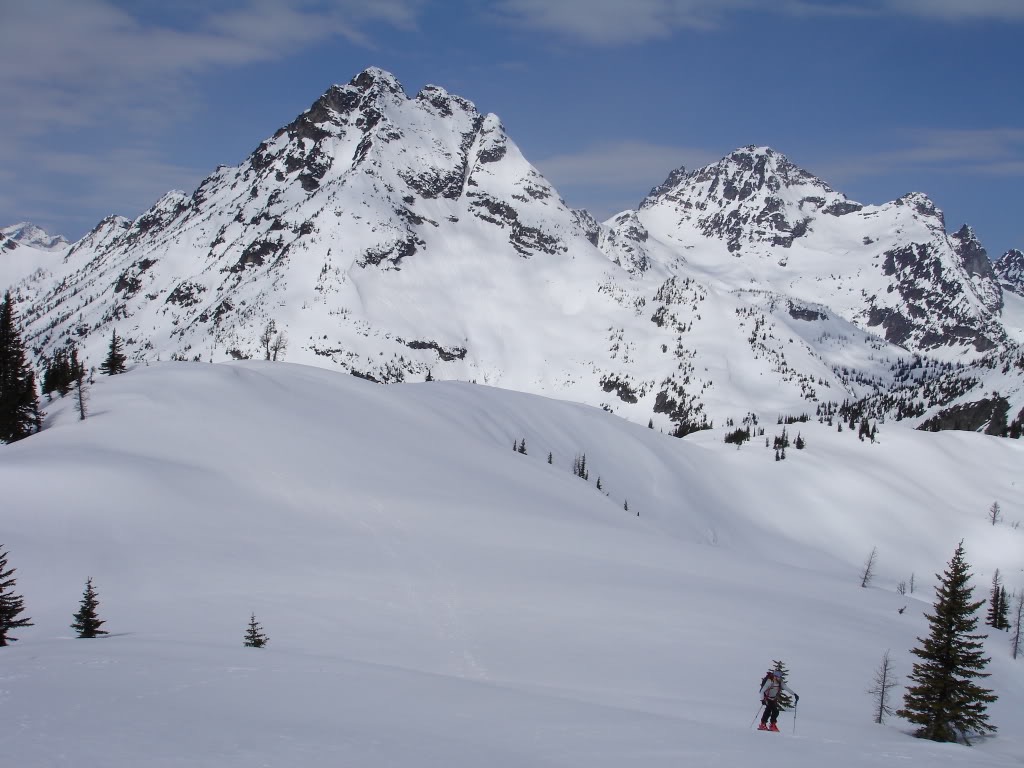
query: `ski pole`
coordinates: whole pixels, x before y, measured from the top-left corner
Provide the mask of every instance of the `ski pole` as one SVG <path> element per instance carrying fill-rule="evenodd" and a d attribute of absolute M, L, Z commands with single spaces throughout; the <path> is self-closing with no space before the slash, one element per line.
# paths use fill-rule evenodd
<path fill-rule="evenodd" d="M 797 710 L 797 706 L 798 705 L 794 704 L 793 711 L 794 718 L 793 719 L 793 734 L 795 737 L 796 731 L 796 724 Z"/>
<path fill-rule="evenodd" d="M 759 707 L 752 722 L 751 721 L 750 728 L 752 729 L 760 714 L 764 706 L 763 702 Z"/>

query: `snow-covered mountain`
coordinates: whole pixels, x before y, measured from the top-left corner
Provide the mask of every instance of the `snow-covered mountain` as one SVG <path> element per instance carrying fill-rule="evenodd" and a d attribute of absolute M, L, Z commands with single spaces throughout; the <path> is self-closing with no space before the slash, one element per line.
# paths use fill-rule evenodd
<path fill-rule="evenodd" d="M 35 225 L 28 222 L 22 222 L 0 229 L 0 247 L 10 250 L 19 245 L 25 246 L 44 251 L 61 251 L 67 248 L 69 244 L 62 235 L 51 235 Z"/>
<path fill-rule="evenodd" d="M 994 273 L 1003 288 L 1024 297 L 1024 252 L 1016 249 L 1012 249 L 1002 256 L 993 266 Z"/>
<path fill-rule="evenodd" d="M 0 293 L 29 277 L 38 270 L 49 270 L 56 266 L 69 246 L 68 242 L 61 236 L 52 236 L 34 225 L 25 222 L 0 229 Z"/>
<path fill-rule="evenodd" d="M 724 426 L 676 440 L 586 406 L 456 381 L 379 386 L 328 369 L 247 360 L 219 365 L 166 362 L 99 379 L 89 392 L 90 416 L 80 422 L 72 396 L 50 402 L 44 431 L 0 449 L 3 545 L 33 626 L 16 631 L 17 643 L 0 650 L 0 739 L 5 767 L 34 768 L 425 766 L 519 768 L 675 768 L 686 766 L 1005 768 L 1021 765 L 1024 662 L 1012 659 L 1008 633 L 981 626 L 990 675 L 979 683 L 999 695 L 987 710 L 998 732 L 968 747 L 913 739 L 910 724 L 894 716 L 878 726 L 869 686 L 887 648 L 897 684 L 889 703 L 900 707 L 934 596 L 935 578 L 963 539 L 977 599 L 984 599 L 998 567 L 1008 592 L 1022 589 L 1019 479 L 1024 443 L 965 433 L 928 434 L 886 422 L 875 443 L 813 421 L 788 427 L 807 444 L 779 462 L 759 438 L 739 448 L 723 443 Z M 785 662 L 800 706 L 783 714 L 781 735 L 753 732 L 759 678 L 776 658 Z M 78 641 L 68 625 L 91 576 L 108 638 Z M 244 630 L 253 614 L 271 640 L 265 649 L 243 648 Z M 877 546 L 874 579 L 861 589 L 863 562 Z M 570 471 L 580 453 L 586 455 L 589 481 Z M 1006 519 L 993 527 L 985 512 L 998 501 Z"/>
<path fill-rule="evenodd" d="M 989 393 L 987 372 L 998 355 L 1016 360 L 1024 326 L 970 228 L 947 236 L 941 212 L 920 193 L 878 207 L 856 204 L 770 148 L 745 147 L 705 169 L 675 171 L 635 209 L 601 223 L 567 205 L 508 137 L 497 117 L 434 85 L 409 98 L 393 75 L 373 67 L 329 91 L 235 167 L 221 166 L 192 193 L 170 192 L 134 221 L 112 216 L 66 251 L 63 262 L 16 285 L 29 344 L 43 357 L 73 339 L 96 365 L 115 329 L 131 358 L 214 360 L 265 356 L 261 337 L 270 322 L 288 337 L 287 360 L 345 370 L 382 383 L 431 378 L 475 381 L 587 403 L 682 434 L 711 422 L 757 413 L 771 418 L 887 393 L 917 356 L 982 373 L 955 400 Z M 1011 419 L 1024 409 L 1024 386 L 1018 374 L 1003 382 Z M 953 403 L 940 397 L 921 416 Z"/>

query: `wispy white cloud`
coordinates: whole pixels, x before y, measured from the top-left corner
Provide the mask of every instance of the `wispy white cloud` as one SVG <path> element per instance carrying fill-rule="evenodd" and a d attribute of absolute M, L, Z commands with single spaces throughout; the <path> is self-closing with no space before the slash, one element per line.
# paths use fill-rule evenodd
<path fill-rule="evenodd" d="M 160 160 L 155 143 L 194 114 L 201 91 L 198 79 L 212 72 L 283 59 L 306 47 L 336 39 L 372 48 L 365 30 L 371 23 L 403 28 L 414 27 L 427 0 L 237 0 L 229 5 L 188 1 L 164 7 L 154 2 L 116 3 L 111 0 L 33 0 L 29 2 L 4 2 L 0 20 L 0 99 L 6 119 L 0 120 L 0 163 L 13 172 L 19 211 L 28 209 L 37 195 L 49 194 L 50 208 L 78 205 L 71 191 L 80 176 L 93 173 L 93 199 L 105 199 L 108 212 L 136 213 L 170 186 L 192 187 L 197 180 L 192 171 Z M 89 130 L 106 132 L 121 148 L 113 151 L 98 146 L 89 156 L 54 153 L 70 135 L 76 139 Z M 48 194 L 37 176 L 49 174 Z"/>
<path fill-rule="evenodd" d="M 1 134 L 30 135 L 62 127 L 79 127 L 110 119 L 112 110 L 125 120 L 167 119 L 174 114 L 164 106 L 171 96 L 181 97 L 191 78 L 222 67 L 235 67 L 284 57 L 307 45 L 338 37 L 366 43 L 360 24 L 377 21 L 403 26 L 412 25 L 424 0 L 381 0 L 371 3 L 343 0 L 312 2 L 308 0 L 251 0 L 228 11 L 198 13 L 188 27 L 163 25 L 137 17 L 106 0 L 36 0 L 6 5 L 0 29 L 0 100 L 9 114 L 18 114 L 18 121 L 6 121 Z"/>
<path fill-rule="evenodd" d="M 600 220 L 627 208 L 634 208 L 651 189 L 665 180 L 669 172 L 682 166 L 689 168 L 701 167 L 718 159 L 721 153 L 700 148 L 658 144 L 640 141 L 625 140 L 588 145 L 576 152 L 553 155 L 535 162 L 538 169 L 566 198 L 570 205 L 588 210 Z"/>
<path fill-rule="evenodd" d="M 952 22 L 968 20 L 987 20 L 1009 22 L 1024 22 L 1024 3 L 1019 0 L 884 0 L 882 10 Z"/>
<path fill-rule="evenodd" d="M 499 0 L 498 9 L 508 21 L 555 32 L 593 44 L 622 44 L 669 37 L 681 29 L 708 29 L 717 27 L 727 12 L 739 8 L 756 6 L 759 0 Z"/>
<path fill-rule="evenodd" d="M 1024 1 L 1020 0 L 500 0 L 496 8 L 507 21 L 552 32 L 593 45 L 623 45 L 668 38 L 684 30 L 708 30 L 726 26 L 732 16 L 742 12 L 756 12 L 797 16 L 904 16 L 944 22 L 958 22 L 968 20 L 1012 22 L 1024 22 Z"/>
<path fill-rule="evenodd" d="M 670 171 L 681 166 L 700 167 L 719 158 L 715 153 L 704 149 L 626 140 L 593 144 L 575 152 L 550 156 L 535 163 L 540 171 L 557 187 L 582 186 L 619 188 L 646 184 L 650 188 L 662 182 Z"/>
<path fill-rule="evenodd" d="M 1024 177 L 1024 129 L 1011 128 L 979 129 L 929 130 L 915 133 L 904 146 L 872 154 L 850 156 L 838 162 L 825 162 L 821 170 L 823 174 L 838 181 L 891 174 L 895 171 L 913 169 L 964 175 L 1002 177 Z"/>

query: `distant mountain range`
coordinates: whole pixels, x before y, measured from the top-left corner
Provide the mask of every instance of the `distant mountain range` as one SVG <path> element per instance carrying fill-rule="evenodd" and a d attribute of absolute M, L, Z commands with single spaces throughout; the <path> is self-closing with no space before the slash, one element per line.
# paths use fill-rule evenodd
<path fill-rule="evenodd" d="M 677 434 L 755 414 L 762 419 L 843 411 L 843 417 L 908 418 L 927 428 L 964 428 L 1019 436 L 1024 417 L 1024 253 L 1012 250 L 993 263 L 968 225 L 948 235 L 941 211 L 920 192 L 877 207 L 855 203 L 771 148 L 747 146 L 698 171 L 675 170 L 638 205 L 601 224 L 585 211 L 571 209 L 507 136 L 499 118 L 434 85 L 409 98 L 393 75 L 373 67 L 322 95 L 310 108 L 258 146 L 240 166 L 219 166 L 191 195 L 172 191 L 134 221 L 112 215 L 73 245 L 25 224 L 0 230 L 0 278 L 12 286 L 29 344 L 41 361 L 71 341 L 97 366 L 115 329 L 132 360 L 263 358 L 268 322 L 287 337 L 285 360 L 344 370 L 378 382 L 460 379 L 588 403 Z"/>

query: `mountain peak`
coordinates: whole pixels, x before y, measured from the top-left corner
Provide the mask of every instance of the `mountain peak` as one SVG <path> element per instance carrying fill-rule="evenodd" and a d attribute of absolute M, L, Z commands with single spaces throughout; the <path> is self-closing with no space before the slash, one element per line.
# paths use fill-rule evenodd
<path fill-rule="evenodd" d="M 404 90 L 400 82 L 392 73 L 377 67 L 368 67 L 353 78 L 349 84 L 363 92 L 384 91 L 394 94 L 404 94 Z"/>
<path fill-rule="evenodd" d="M 923 216 L 936 217 L 941 221 L 944 221 L 944 216 L 942 212 L 926 194 L 919 192 L 910 192 L 900 197 L 895 201 L 895 205 L 900 206 L 909 206 L 915 209 L 917 213 Z"/>
<path fill-rule="evenodd" d="M 41 228 L 29 222 L 19 222 L 19 223 L 0 229 L 1 235 L 17 243 L 42 250 L 57 250 L 65 247 L 69 244 L 62 235 L 51 235 Z"/>
<path fill-rule="evenodd" d="M 849 201 L 823 181 L 792 163 L 785 155 L 767 146 L 749 145 L 735 150 L 717 162 L 688 173 L 682 168 L 676 170 L 640 204 L 641 209 L 662 208 L 674 211 L 674 215 L 692 219 L 702 234 L 724 240 L 730 252 L 737 255 L 748 245 L 775 247 L 789 248 L 794 240 L 806 234 L 811 217 L 818 212 L 838 216 L 861 209 L 860 205 Z"/>

